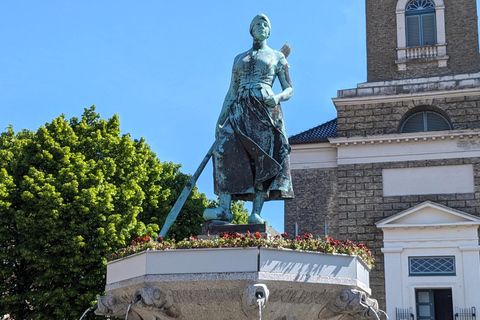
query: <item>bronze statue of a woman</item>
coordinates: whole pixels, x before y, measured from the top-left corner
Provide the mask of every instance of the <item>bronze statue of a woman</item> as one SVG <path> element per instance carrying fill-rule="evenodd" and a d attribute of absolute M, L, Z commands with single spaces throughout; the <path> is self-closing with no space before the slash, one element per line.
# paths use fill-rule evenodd
<path fill-rule="evenodd" d="M 290 147 L 285 130 L 280 102 L 288 100 L 294 94 L 288 72 L 289 67 L 284 54 L 268 47 L 267 42 L 271 29 L 270 21 L 265 14 L 256 15 L 250 25 L 250 33 L 253 38 L 253 48 L 238 55 L 234 60 L 231 83 L 218 120 L 215 134 L 217 139 L 216 147 L 213 152 L 215 193 L 219 196 L 220 206 L 214 209 L 207 209 L 204 214 L 205 220 L 222 220 L 229 223 L 234 219 L 230 211 L 230 200 L 253 200 L 253 209 L 248 220 L 249 224 L 265 223 L 260 214 L 264 201 L 294 198 L 290 175 L 289 160 Z M 277 77 L 280 82 L 283 91 L 275 95 L 272 86 Z"/>

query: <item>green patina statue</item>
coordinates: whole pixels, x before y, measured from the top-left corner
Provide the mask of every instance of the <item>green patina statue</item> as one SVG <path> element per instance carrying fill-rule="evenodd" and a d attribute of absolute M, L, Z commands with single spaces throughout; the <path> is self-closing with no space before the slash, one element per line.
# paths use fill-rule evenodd
<path fill-rule="evenodd" d="M 214 209 L 207 209 L 204 214 L 205 220 L 219 220 L 228 223 L 234 219 L 230 211 L 230 200 L 246 200 L 253 201 L 253 209 L 248 220 L 249 225 L 265 223 L 261 216 L 261 211 L 264 201 L 294 198 L 290 175 L 289 160 L 290 147 L 285 130 L 280 102 L 291 98 L 293 91 L 288 72 L 289 66 L 283 53 L 269 48 L 267 42 L 271 29 L 270 21 L 265 14 L 256 15 L 250 25 L 250 33 L 253 38 L 253 48 L 238 55 L 234 60 L 231 83 L 218 119 L 215 135 L 217 139 L 213 149 L 215 193 L 219 196 L 220 206 Z M 278 77 L 283 91 L 277 94 L 272 93 L 272 85 Z"/>

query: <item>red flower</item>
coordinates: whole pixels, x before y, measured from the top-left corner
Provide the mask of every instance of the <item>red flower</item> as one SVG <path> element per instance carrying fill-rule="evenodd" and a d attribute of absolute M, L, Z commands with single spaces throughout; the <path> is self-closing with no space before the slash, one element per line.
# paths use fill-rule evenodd
<path fill-rule="evenodd" d="M 256 239 L 260 239 L 261 238 L 261 234 L 257 231 L 254 236 L 255 236 Z"/>
<path fill-rule="evenodd" d="M 158 236 L 157 240 L 160 244 L 161 243 L 164 241 L 162 237 L 163 236 Z"/>
<path fill-rule="evenodd" d="M 287 232 L 285 232 L 281 234 L 281 237 L 285 238 L 286 236 L 287 238 Z"/>
<path fill-rule="evenodd" d="M 305 234 L 303 236 L 305 240 L 307 240 L 311 238 L 313 238 L 312 234 L 303 233 Z"/>
<path fill-rule="evenodd" d="M 301 237 L 297 235 L 296 237 L 295 235 L 295 237 L 297 241 L 301 241 L 303 239 Z"/>

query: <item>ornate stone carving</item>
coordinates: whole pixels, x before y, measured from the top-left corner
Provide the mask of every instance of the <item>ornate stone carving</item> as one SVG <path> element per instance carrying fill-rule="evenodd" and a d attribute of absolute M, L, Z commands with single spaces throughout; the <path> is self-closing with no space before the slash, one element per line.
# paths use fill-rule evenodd
<path fill-rule="evenodd" d="M 132 301 L 136 301 L 130 307 L 128 319 L 131 320 L 151 320 L 152 315 L 164 315 L 173 318 L 177 318 L 181 315 L 179 311 L 173 304 L 172 299 L 168 296 L 159 288 L 152 286 L 147 286 L 137 290 L 132 299 L 125 297 L 118 297 L 110 295 L 99 297 L 95 313 L 96 315 L 113 316 L 124 318 L 128 310 L 128 306 Z"/>
<path fill-rule="evenodd" d="M 160 312 L 170 317 L 175 318 L 179 318 L 180 314 L 179 310 L 174 306 L 171 298 L 158 288 L 153 286 L 147 286 L 140 289 L 135 292 L 135 297 L 140 296 L 141 300 L 138 302 L 136 307 L 152 311 Z"/>
<path fill-rule="evenodd" d="M 347 317 L 342 317 L 342 320 L 357 319 L 378 319 L 376 315 L 378 312 L 378 302 L 374 299 L 368 298 L 365 292 L 360 291 L 353 289 L 345 289 L 326 306 L 319 314 L 318 319 L 337 319 L 339 315 L 343 315 Z"/>
<path fill-rule="evenodd" d="M 125 316 L 128 304 L 120 300 L 116 297 L 112 295 L 108 295 L 106 296 L 102 296 L 98 298 L 97 307 L 95 311 L 95 315 L 116 316 Z"/>

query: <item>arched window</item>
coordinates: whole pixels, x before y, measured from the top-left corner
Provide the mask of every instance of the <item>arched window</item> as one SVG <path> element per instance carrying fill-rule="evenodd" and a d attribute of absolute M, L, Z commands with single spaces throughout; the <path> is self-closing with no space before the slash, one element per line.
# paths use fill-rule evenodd
<path fill-rule="evenodd" d="M 436 112 L 430 111 L 421 111 L 411 115 L 405 120 L 401 126 L 400 131 L 402 133 L 416 132 L 431 131 L 435 131 L 452 130 L 452 127 L 450 123 L 445 117 L 440 114 Z"/>
<path fill-rule="evenodd" d="M 398 70 L 403 71 L 407 70 L 407 64 L 428 60 L 438 62 L 438 67 L 446 67 L 448 60 L 445 27 L 445 9 L 444 0 L 398 0 L 396 8 L 397 26 L 397 58 L 395 62 L 398 66 Z"/>
<path fill-rule="evenodd" d="M 431 46 L 436 44 L 435 9 L 435 4 L 430 0 L 410 0 L 405 8 L 406 24 L 406 29 L 407 47 L 426 46 Z"/>

